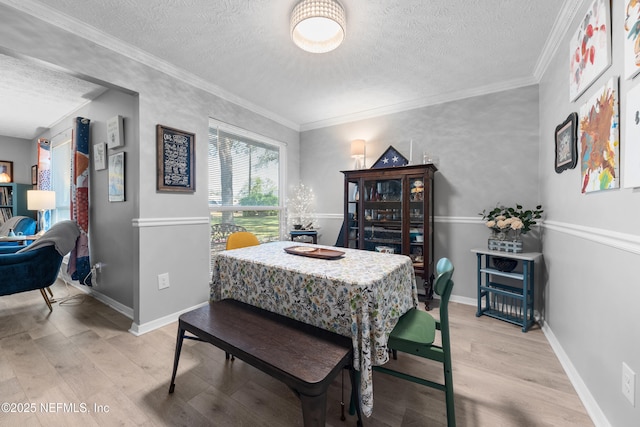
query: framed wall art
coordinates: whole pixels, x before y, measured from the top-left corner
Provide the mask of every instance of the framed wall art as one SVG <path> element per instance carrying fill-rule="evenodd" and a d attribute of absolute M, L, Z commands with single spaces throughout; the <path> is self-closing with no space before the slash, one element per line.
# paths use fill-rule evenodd
<path fill-rule="evenodd" d="M 195 192 L 195 134 L 167 127 L 157 124 L 157 192 L 186 192 L 190 193 Z"/>
<path fill-rule="evenodd" d="M 93 147 L 93 151 L 94 167 L 96 171 L 106 169 L 107 165 L 106 164 L 106 145 L 103 141 L 102 143 L 94 144 Z"/>
<path fill-rule="evenodd" d="M 580 144 L 581 166 L 581 192 L 585 193 L 616 188 L 620 186 L 619 171 L 619 128 L 618 105 L 618 77 L 612 78 L 581 107 L 579 115 L 578 138 Z"/>
<path fill-rule="evenodd" d="M 13 182 L 13 162 L 11 161 L 0 160 L 0 183 L 9 183 Z"/>
<path fill-rule="evenodd" d="M 611 51 L 610 0 L 593 0 L 574 35 L 570 40 L 570 66 L 569 79 L 570 101 L 574 101 L 582 95 L 593 83 L 611 64 Z"/>
<path fill-rule="evenodd" d="M 624 61 L 625 77 L 629 79 L 633 78 L 640 70 L 640 3 L 636 0 L 625 0 L 624 17 Z"/>
<path fill-rule="evenodd" d="M 122 152 L 109 155 L 109 187 L 108 192 L 109 202 L 125 202 L 125 153 Z"/>
<path fill-rule="evenodd" d="M 635 188 L 640 187 L 640 86 L 636 86 L 627 92 L 626 103 L 625 140 L 624 138 L 625 149 L 623 161 L 623 184 L 625 188 Z"/>
<path fill-rule="evenodd" d="M 123 146 L 124 144 L 124 130 L 123 126 L 124 122 L 122 116 L 117 115 L 113 117 L 107 121 L 107 139 L 108 147 L 111 149 Z"/>
<path fill-rule="evenodd" d="M 560 173 L 567 169 L 573 169 L 577 164 L 577 123 L 578 117 L 576 112 L 570 114 L 566 120 L 555 128 L 555 172 Z"/>

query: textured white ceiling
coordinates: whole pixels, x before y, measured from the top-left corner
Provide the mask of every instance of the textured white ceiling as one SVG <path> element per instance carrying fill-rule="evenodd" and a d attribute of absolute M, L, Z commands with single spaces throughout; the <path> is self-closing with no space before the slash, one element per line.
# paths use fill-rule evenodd
<path fill-rule="evenodd" d="M 537 83 L 536 67 L 564 3 L 558 0 L 498 0 L 465 2 L 446 0 L 342 0 L 347 16 L 347 32 L 344 44 L 330 53 L 313 54 L 302 51 L 291 42 L 289 35 L 289 15 L 297 0 L 144 0 L 23 0 L 12 5 L 61 26 L 75 20 L 74 31 L 101 44 L 146 61 L 167 62 L 175 66 L 175 75 L 182 75 L 225 97 L 295 128 L 308 129 L 336 122 L 431 104 L 470 95 Z"/>
<path fill-rule="evenodd" d="M 66 73 L 40 67 L 32 63 L 0 54 L 0 112 L 0 135 L 26 139 L 33 139 L 64 117 L 104 92 L 106 88 L 76 78 Z"/>

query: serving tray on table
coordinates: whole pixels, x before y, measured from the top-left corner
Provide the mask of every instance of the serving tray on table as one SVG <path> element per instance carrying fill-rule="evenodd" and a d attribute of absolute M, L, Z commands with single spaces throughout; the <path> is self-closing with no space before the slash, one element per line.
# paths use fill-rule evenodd
<path fill-rule="evenodd" d="M 290 247 L 284 248 L 284 251 L 290 254 L 322 259 L 336 259 L 342 257 L 345 253 L 341 251 L 334 250 L 309 246 L 292 246 Z"/>

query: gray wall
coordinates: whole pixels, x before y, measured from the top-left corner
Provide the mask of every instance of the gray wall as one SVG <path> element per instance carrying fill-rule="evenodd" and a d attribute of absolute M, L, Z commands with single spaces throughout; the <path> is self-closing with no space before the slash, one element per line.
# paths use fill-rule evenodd
<path fill-rule="evenodd" d="M 580 165 L 559 175 L 554 172 L 554 129 L 572 112 L 579 112 L 580 107 L 613 76 L 619 76 L 620 97 L 621 159 L 625 154 L 625 147 L 629 142 L 625 138 L 626 93 L 640 82 L 640 76 L 631 81 L 624 78 L 622 45 L 624 41 L 623 23 L 625 2 L 613 1 L 612 6 L 612 66 L 575 102 L 569 102 L 568 78 L 569 74 L 568 49 L 569 41 L 591 1 L 583 3 L 540 82 L 540 191 L 546 211 L 543 245 L 546 264 L 545 302 L 544 313 L 548 335 L 561 361 L 567 363 L 583 398 L 594 400 L 598 406 L 591 416 L 602 425 L 623 426 L 640 426 L 640 403 L 637 388 L 635 409 L 621 394 L 622 362 L 626 362 L 636 374 L 640 374 L 640 311 L 637 306 L 640 299 L 640 288 L 635 268 L 640 262 L 640 235 L 637 217 L 640 210 L 640 195 L 637 189 L 619 189 L 586 194 L 580 192 Z"/>
<path fill-rule="evenodd" d="M 121 269 L 117 274 L 105 271 L 99 290 L 106 293 L 113 287 L 113 296 L 123 300 L 114 302 L 126 310 L 128 300 L 120 291 L 122 287 L 131 286 L 133 298 L 132 314 L 133 318 L 132 332 L 139 333 L 174 320 L 177 313 L 207 301 L 209 290 L 209 222 L 207 198 L 207 149 L 209 117 L 258 133 L 287 144 L 288 179 L 292 182 L 298 181 L 299 136 L 298 132 L 190 85 L 179 79 L 150 68 L 135 60 L 121 55 L 4 5 L 0 5 L 0 46 L 8 52 L 46 62 L 105 84 L 119 87 L 138 94 L 137 116 L 132 121 L 137 123 L 133 137 L 124 145 L 127 152 L 127 203 L 110 203 L 108 207 L 113 219 L 102 222 L 93 220 L 91 231 L 102 237 L 92 240 L 91 252 L 100 254 L 108 269 Z M 196 133 L 196 192 L 192 194 L 156 193 L 155 132 L 157 123 Z M 169 272 L 171 288 L 158 291 L 157 275 Z M 116 253 L 124 250 L 128 261 L 123 265 Z M 104 126 L 96 119 L 91 126 Z"/>
<path fill-rule="evenodd" d="M 425 150 L 439 158 L 438 171 L 435 176 L 435 259 L 445 256 L 450 258 L 456 267 L 456 284 L 453 290 L 454 300 L 472 302 L 476 295 L 475 255 L 469 251 L 475 247 L 485 247 L 489 233 L 477 214 L 486 208 L 491 209 L 497 204 L 513 205 L 519 203 L 531 208 L 538 204 L 538 86 L 525 87 L 335 126 L 302 132 L 301 137 L 301 180 L 312 188 L 316 196 L 316 209 L 320 218 L 321 230 L 320 243 L 335 244 L 342 221 L 343 197 L 343 175 L 340 171 L 354 168 L 354 161 L 350 157 L 350 140 L 360 138 L 367 139 L 367 167 L 371 166 L 391 144 L 407 158 L 411 157 L 414 163 L 422 163 L 422 154 Z M 535 239 L 527 239 L 527 250 L 539 249 Z"/>
<path fill-rule="evenodd" d="M 29 141 L 23 139 L 4 136 L 0 135 L 0 160 L 13 162 L 13 181 L 22 184 L 31 184 L 31 166 L 36 163 L 29 150 Z"/>
<path fill-rule="evenodd" d="M 125 203 L 108 203 L 108 169 L 96 171 L 93 162 L 93 151 L 90 152 L 91 163 L 90 174 L 90 216 L 89 233 L 92 265 L 98 262 L 106 264 L 93 289 L 108 301 L 123 306 L 128 314 L 133 313 L 133 290 L 131 284 L 131 273 L 134 268 L 131 253 L 133 238 L 130 232 L 125 237 L 117 231 L 131 229 L 131 219 L 135 215 L 133 199 L 137 184 L 136 175 L 137 154 L 138 104 L 136 96 L 115 89 L 111 89 L 62 120 L 46 132 L 38 136 L 49 139 L 73 127 L 75 117 L 90 118 L 90 147 L 100 142 L 106 142 L 106 121 L 116 115 L 122 115 L 124 122 L 125 146 L 107 150 L 107 155 L 125 151 L 125 184 L 126 188 Z M 30 159 L 37 159 L 36 138 L 27 145 L 31 148 Z"/>

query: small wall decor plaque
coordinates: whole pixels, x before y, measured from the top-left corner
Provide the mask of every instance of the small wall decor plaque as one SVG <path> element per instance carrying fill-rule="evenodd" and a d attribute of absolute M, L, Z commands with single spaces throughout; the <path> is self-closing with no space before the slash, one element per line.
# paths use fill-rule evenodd
<path fill-rule="evenodd" d="M 167 127 L 161 125 L 157 125 L 157 191 L 162 192 L 195 192 L 195 134 Z"/>
<path fill-rule="evenodd" d="M 107 139 L 108 147 L 111 149 L 123 146 L 124 144 L 123 117 L 118 115 L 118 116 L 113 117 L 107 121 Z"/>
<path fill-rule="evenodd" d="M 125 152 L 119 152 L 109 156 L 109 187 L 108 192 L 109 202 L 125 202 Z"/>
<path fill-rule="evenodd" d="M 13 182 L 13 162 L 11 161 L 0 160 L 0 183 L 9 183 Z"/>
<path fill-rule="evenodd" d="M 106 169 L 106 145 L 103 141 L 102 143 L 94 144 L 93 149 L 94 167 L 96 171 Z"/>
<path fill-rule="evenodd" d="M 556 127 L 555 134 L 555 145 L 556 149 L 555 162 L 555 172 L 560 173 L 567 169 L 573 169 L 577 164 L 577 123 L 578 117 L 576 112 L 570 114 L 564 122 Z"/>
<path fill-rule="evenodd" d="M 37 185 L 38 183 L 38 165 L 33 165 L 31 168 L 31 184 L 33 185 Z"/>

